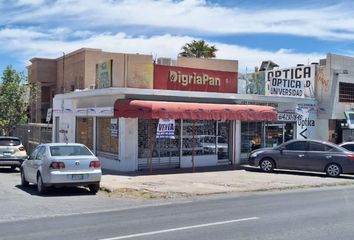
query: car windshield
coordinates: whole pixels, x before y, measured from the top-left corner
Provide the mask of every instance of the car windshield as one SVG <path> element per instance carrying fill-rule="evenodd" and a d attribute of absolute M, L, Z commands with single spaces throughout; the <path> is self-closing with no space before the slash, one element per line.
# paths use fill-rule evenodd
<path fill-rule="evenodd" d="M 2 138 L 4 139 L 0 139 L 0 146 L 17 146 L 21 144 L 20 140 L 19 139 L 7 138 Z"/>
<path fill-rule="evenodd" d="M 77 145 L 79 146 L 51 146 L 50 149 L 51 156 L 85 156 L 90 155 L 90 156 L 94 155 L 84 146 L 81 146 Z"/>

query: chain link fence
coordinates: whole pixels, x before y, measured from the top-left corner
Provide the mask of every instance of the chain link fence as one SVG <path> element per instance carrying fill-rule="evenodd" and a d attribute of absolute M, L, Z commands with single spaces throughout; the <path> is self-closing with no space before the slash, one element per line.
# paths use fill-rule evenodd
<path fill-rule="evenodd" d="M 30 124 L 25 124 L 17 125 L 13 133 L 13 135 L 20 138 L 28 153 L 29 154 L 35 147 L 41 143 L 47 143 L 52 142 L 52 125 L 50 124 L 28 123 Z"/>

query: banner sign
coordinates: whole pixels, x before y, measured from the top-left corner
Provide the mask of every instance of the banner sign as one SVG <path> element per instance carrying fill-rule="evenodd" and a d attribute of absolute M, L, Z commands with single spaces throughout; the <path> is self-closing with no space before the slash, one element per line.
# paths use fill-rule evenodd
<path fill-rule="evenodd" d="M 311 65 L 307 66 L 300 66 L 292 68 L 274 70 L 266 71 L 266 80 L 265 95 L 276 96 L 296 97 L 305 98 L 314 98 L 314 92 L 315 70 L 315 65 Z"/>
<path fill-rule="evenodd" d="M 156 138 L 158 139 L 162 138 L 175 139 L 174 133 L 175 131 L 175 120 L 173 119 L 159 119 L 159 122 L 157 127 L 157 131 Z"/>
<path fill-rule="evenodd" d="M 103 63 L 97 64 L 96 65 L 96 84 L 97 88 L 108 88 L 112 86 L 112 60 L 110 60 Z"/>
<path fill-rule="evenodd" d="M 49 108 L 47 109 L 46 122 L 48 122 L 48 124 L 51 120 L 52 116 L 52 112 L 53 112 L 52 108 Z"/>
<path fill-rule="evenodd" d="M 297 122 L 297 139 L 304 139 L 313 138 L 315 133 L 316 128 L 317 112 L 315 108 L 313 107 L 303 106 L 299 105 L 296 109 L 296 113 L 302 116 L 301 117 Z"/>
<path fill-rule="evenodd" d="M 184 67 L 180 67 L 161 65 L 154 65 L 154 89 L 180 90 L 185 91 L 199 91 L 212 92 L 233 93 L 237 93 L 237 72 L 216 71 L 212 70 L 190 68 Z"/>
<path fill-rule="evenodd" d="M 301 115 L 297 113 L 280 112 L 278 112 L 278 121 L 289 122 L 296 122 L 300 120 L 302 120 L 302 115 Z"/>

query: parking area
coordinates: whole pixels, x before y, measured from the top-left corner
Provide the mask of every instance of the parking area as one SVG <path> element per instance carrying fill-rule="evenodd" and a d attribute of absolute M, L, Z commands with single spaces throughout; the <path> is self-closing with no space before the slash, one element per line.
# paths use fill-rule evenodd
<path fill-rule="evenodd" d="M 0 200 L 1 206 L 0 223 L 3 222 L 14 221 L 26 219 L 35 219 L 43 217 L 47 217 L 87 213 L 101 211 L 107 211 L 119 209 L 123 209 L 129 207 L 134 207 L 145 202 L 139 199 L 119 198 L 110 198 L 100 193 L 96 195 L 92 195 L 87 188 L 70 188 L 52 189 L 44 196 L 38 195 L 35 185 L 31 185 L 28 187 L 22 187 L 20 181 L 20 174 L 18 170 L 13 171 L 9 168 L 4 167 L 0 167 Z"/>

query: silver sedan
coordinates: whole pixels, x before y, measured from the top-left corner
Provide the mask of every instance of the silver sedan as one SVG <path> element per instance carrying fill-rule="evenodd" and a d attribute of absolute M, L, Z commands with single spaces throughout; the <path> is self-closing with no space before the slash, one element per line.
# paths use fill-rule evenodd
<path fill-rule="evenodd" d="M 21 182 L 22 186 L 27 186 L 31 183 L 37 184 L 37 189 L 40 194 L 45 193 L 48 187 L 55 186 L 55 187 L 66 186 L 83 186 L 88 187 L 92 193 L 97 193 L 99 189 L 101 177 L 102 174 L 100 161 L 85 145 L 74 143 L 64 144 L 66 143 L 50 143 L 46 144 L 42 144 L 35 148 L 27 160 L 24 161 L 21 167 Z"/>

